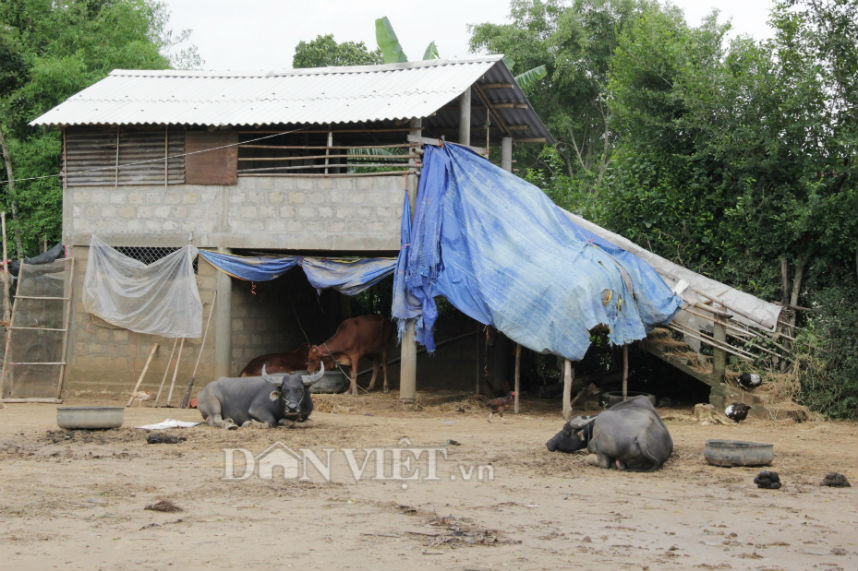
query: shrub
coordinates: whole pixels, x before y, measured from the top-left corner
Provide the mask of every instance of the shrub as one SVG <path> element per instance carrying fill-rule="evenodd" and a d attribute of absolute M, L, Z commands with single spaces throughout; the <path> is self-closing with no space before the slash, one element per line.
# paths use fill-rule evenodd
<path fill-rule="evenodd" d="M 796 354 L 798 358 L 801 389 L 798 397 L 800 402 L 815 411 L 832 418 L 858 419 L 858 297 L 854 284 L 842 286 L 832 286 L 815 292 L 811 303 L 812 311 L 805 326 L 799 330 Z"/>

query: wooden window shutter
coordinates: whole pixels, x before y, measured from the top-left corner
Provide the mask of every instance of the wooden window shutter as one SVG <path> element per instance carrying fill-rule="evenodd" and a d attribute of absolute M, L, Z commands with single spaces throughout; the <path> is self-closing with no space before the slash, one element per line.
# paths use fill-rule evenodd
<path fill-rule="evenodd" d="M 209 184 L 232 185 L 237 184 L 237 150 L 238 136 L 237 132 L 223 131 L 186 131 L 185 152 L 189 154 L 185 158 L 185 184 Z M 204 152 L 200 152 L 208 149 L 214 149 Z"/>

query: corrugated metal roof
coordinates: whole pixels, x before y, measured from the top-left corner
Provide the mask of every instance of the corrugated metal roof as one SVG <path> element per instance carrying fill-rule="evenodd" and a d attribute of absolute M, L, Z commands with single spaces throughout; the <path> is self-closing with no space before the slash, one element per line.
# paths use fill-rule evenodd
<path fill-rule="evenodd" d="M 83 90 L 33 121 L 30 125 L 132 125 L 165 124 L 227 127 L 293 124 L 331 124 L 407 119 L 429 116 L 456 98 L 470 86 L 491 76 L 515 83 L 499 55 L 460 60 L 436 60 L 369 66 L 310 68 L 263 74 L 223 73 L 208 71 L 144 70 L 115 70 L 106 78 Z M 530 136 L 550 137 L 541 121 L 528 104 L 527 122 Z M 528 102 L 516 84 L 512 89 L 494 90 L 486 97 L 492 100 L 501 97 L 520 102 Z"/>

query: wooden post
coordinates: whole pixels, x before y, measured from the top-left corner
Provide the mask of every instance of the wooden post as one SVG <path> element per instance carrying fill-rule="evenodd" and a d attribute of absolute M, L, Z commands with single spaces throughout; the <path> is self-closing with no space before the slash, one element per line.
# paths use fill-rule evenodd
<path fill-rule="evenodd" d="M 414 320 L 408 320 L 401 341 L 400 385 L 400 401 L 404 404 L 413 404 L 416 399 L 416 371 L 417 351 L 415 338 L 416 334 L 416 324 Z M 418 167 L 416 159 L 409 159 L 409 173 L 407 177 L 407 189 L 412 218 L 415 212 L 417 201 L 418 179 L 416 172 Z M 417 137 L 422 136 L 422 119 L 416 118 L 410 120 L 410 130 L 409 135 Z M 412 152 L 408 154 L 416 154 Z"/>
<path fill-rule="evenodd" d="M 562 415 L 564 419 L 568 419 L 571 415 L 571 387 L 573 382 L 574 372 L 571 365 L 571 361 L 564 359 L 563 391 L 562 398 Z"/>
<path fill-rule="evenodd" d="M 717 346 L 713 346 L 713 382 L 718 383 L 723 381 L 726 368 L 727 352 Z M 726 345 L 726 328 L 723 322 L 718 319 L 718 315 L 713 322 L 713 338 L 722 345 Z"/>
<path fill-rule="evenodd" d="M 481 329 L 478 324 L 476 332 L 475 360 L 475 395 L 480 395 L 480 373 L 481 341 L 481 337 L 480 333 Z"/>
<path fill-rule="evenodd" d="M 515 351 L 514 387 L 515 394 L 514 399 L 514 413 L 519 414 L 519 403 L 520 381 L 520 373 L 521 351 L 521 345 L 517 343 Z"/>
<path fill-rule="evenodd" d="M 232 283 L 232 277 L 219 270 L 215 270 L 215 285 L 217 296 L 220 301 L 214 309 L 215 316 L 214 321 L 214 378 L 230 376 L 232 340 L 231 299 Z M 225 248 L 219 247 L 218 253 L 228 253 Z"/>
<path fill-rule="evenodd" d="M 627 344 L 623 346 L 623 367 L 622 388 L 622 392 L 623 400 L 626 400 L 628 397 L 628 346 Z"/>
<path fill-rule="evenodd" d="M 134 399 L 134 393 L 136 393 L 148 369 L 154 355 L 159 345 L 158 343 L 155 343 L 152 348 L 149 354 L 144 366 L 132 391 L 129 399 L 125 406 L 128 407 L 131 405 Z"/>

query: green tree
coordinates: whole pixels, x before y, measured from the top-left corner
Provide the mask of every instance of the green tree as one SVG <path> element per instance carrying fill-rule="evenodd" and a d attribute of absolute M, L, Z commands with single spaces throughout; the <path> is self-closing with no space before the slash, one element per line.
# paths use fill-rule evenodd
<path fill-rule="evenodd" d="M 380 50 L 369 51 L 363 42 L 350 42 L 336 43 L 333 34 L 328 35 L 319 35 L 311 42 L 300 41 L 296 47 L 292 65 L 296 68 L 304 68 L 334 66 L 363 65 L 381 64 L 383 60 Z"/>
<path fill-rule="evenodd" d="M 5 159 L 0 168 L 0 207 L 13 213 L 8 227 L 15 237 L 17 257 L 38 253 L 43 236 L 51 242 L 59 240 L 61 233 L 61 186 L 57 178 L 36 178 L 58 172 L 61 153 L 61 139 L 58 131 L 35 129 L 27 126 L 30 121 L 72 95 L 104 77 L 113 69 L 164 69 L 171 62 L 164 54 L 186 35 L 174 36 L 166 31 L 167 13 L 162 3 L 145 0 L 68 0 L 58 3 L 51 0 L 18 0 L 14 2 L 0 2 L 0 96 L 0 141 Z M 192 47 L 181 52 L 179 61 L 189 65 L 200 60 Z M 23 179 L 16 184 L 5 182 L 12 178 Z"/>
<path fill-rule="evenodd" d="M 516 151 L 518 163 L 539 169 L 529 171 L 535 182 L 550 185 L 552 197 L 561 205 L 593 216 L 597 207 L 596 193 L 609 165 L 613 146 L 613 133 L 608 122 L 606 87 L 609 68 L 619 33 L 649 4 L 642 0 L 578 0 L 568 3 L 557 0 L 513 0 L 510 5 L 511 22 L 507 24 L 481 24 L 473 27 L 470 45 L 472 50 L 484 49 L 494 53 L 503 53 L 512 61 L 514 70 L 525 70 L 545 66 L 547 74 L 544 80 L 524 86 L 529 99 L 557 140 L 557 146 L 541 152 L 531 146 Z"/>

